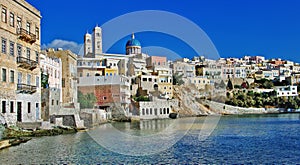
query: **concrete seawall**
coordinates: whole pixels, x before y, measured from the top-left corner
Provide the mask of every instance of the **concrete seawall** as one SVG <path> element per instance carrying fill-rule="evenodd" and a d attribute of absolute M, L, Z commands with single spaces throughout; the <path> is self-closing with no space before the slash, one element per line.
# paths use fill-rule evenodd
<path fill-rule="evenodd" d="M 216 112 L 219 112 L 221 114 L 259 114 L 268 113 L 268 111 L 264 108 L 254 108 L 252 107 L 246 108 L 234 106 L 229 105 L 222 103 L 211 101 L 207 101 L 207 100 L 203 102 L 208 105 L 209 105 L 209 108 Z"/>

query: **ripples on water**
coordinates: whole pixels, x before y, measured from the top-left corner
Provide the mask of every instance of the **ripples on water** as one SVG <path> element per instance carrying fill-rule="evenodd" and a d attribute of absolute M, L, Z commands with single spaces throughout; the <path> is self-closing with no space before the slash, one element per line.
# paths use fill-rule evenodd
<path fill-rule="evenodd" d="M 92 140 L 88 133 L 82 132 L 76 134 L 36 138 L 26 143 L 16 147 L 13 147 L 0 151 L 0 160 L 1 164 L 107 164 L 137 164 L 141 163 L 146 164 L 208 164 L 263 164 L 267 163 L 272 164 L 295 164 L 300 163 L 300 118 L 299 114 L 284 114 L 280 115 L 259 115 L 237 116 L 230 116 L 222 117 L 217 127 L 209 138 L 202 142 L 198 141 L 198 134 L 204 118 L 198 118 L 195 123 L 194 127 L 178 142 L 173 146 L 167 150 L 150 156 L 127 156 L 111 152 L 102 147 Z M 126 123 L 118 123 L 114 124 L 115 128 L 127 133 L 135 135 L 156 133 L 164 129 L 172 120 L 158 121 L 152 121 L 143 125 Z"/>

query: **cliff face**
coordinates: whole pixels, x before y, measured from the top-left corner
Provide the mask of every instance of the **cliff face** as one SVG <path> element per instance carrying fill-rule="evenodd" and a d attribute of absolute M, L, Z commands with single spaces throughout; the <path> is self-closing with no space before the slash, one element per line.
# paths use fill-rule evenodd
<path fill-rule="evenodd" d="M 180 86 L 174 86 L 174 98 L 179 100 L 179 106 L 177 107 L 173 107 L 173 108 L 177 113 L 178 111 L 179 116 L 183 117 L 184 116 L 193 116 L 208 115 L 215 114 L 217 113 L 208 108 L 202 104 L 200 102 L 197 98 L 199 94 L 199 93 L 198 89 L 191 85 L 184 85 Z"/>

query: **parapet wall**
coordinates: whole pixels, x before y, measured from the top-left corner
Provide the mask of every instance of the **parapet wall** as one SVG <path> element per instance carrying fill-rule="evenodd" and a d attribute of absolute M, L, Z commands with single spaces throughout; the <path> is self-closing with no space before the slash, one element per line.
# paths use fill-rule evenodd
<path fill-rule="evenodd" d="M 220 103 L 212 101 L 205 101 L 206 104 L 209 105 L 209 108 L 215 111 L 220 113 L 221 114 L 253 114 L 262 113 L 266 113 L 268 112 L 264 109 L 266 108 L 251 108 L 253 107 L 246 108 L 234 106 L 229 105 L 222 103 Z"/>

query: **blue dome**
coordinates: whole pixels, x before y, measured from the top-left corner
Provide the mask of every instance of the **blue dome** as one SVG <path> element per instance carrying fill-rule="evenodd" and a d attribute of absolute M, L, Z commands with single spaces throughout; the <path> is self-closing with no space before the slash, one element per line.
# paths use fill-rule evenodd
<path fill-rule="evenodd" d="M 136 39 L 135 38 L 133 33 L 131 39 L 127 41 L 126 46 L 126 47 L 131 46 L 137 46 L 141 47 L 141 46 L 140 42 Z"/>

